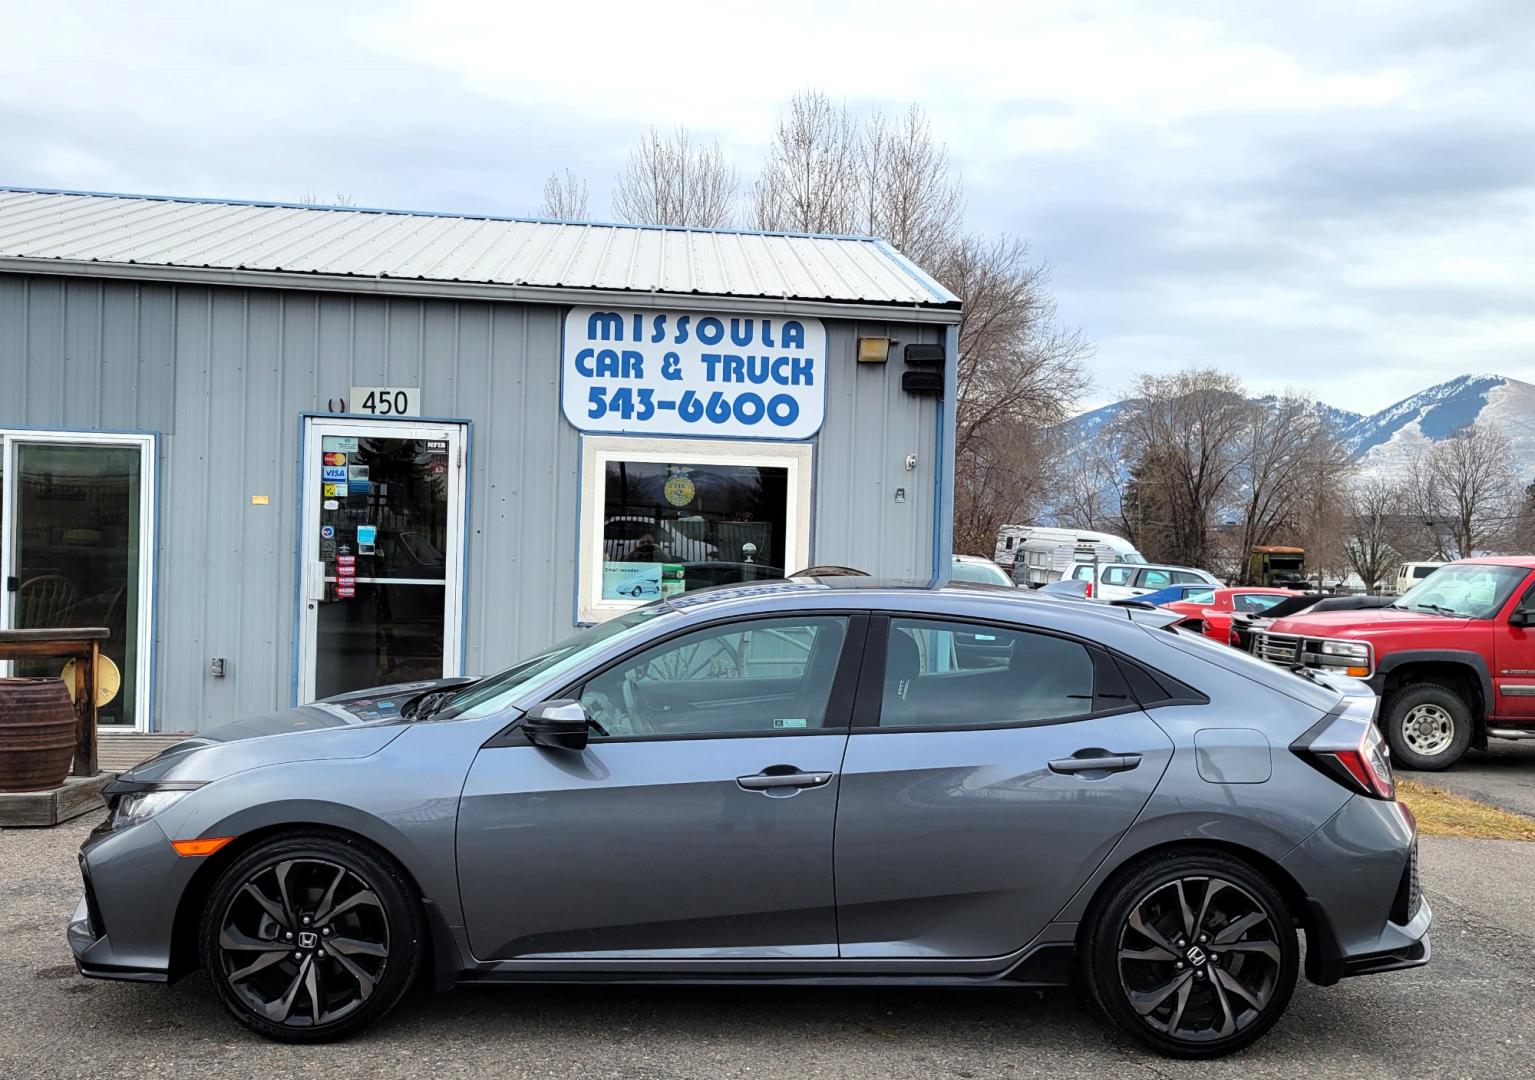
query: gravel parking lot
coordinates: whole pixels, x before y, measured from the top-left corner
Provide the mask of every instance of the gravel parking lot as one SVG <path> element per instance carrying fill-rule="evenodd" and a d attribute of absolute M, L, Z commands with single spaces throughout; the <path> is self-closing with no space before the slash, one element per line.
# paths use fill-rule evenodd
<path fill-rule="evenodd" d="M 412 999 L 383 1024 L 348 1044 L 317 1048 L 280 1047 L 249 1036 L 224 1016 L 199 975 L 170 988 L 87 981 L 76 976 L 62 931 L 79 892 L 73 851 L 97 818 L 92 815 L 53 830 L 0 832 L 0 1076 L 313 1077 L 499 1076 L 510 1077 L 955 1077 L 1090 1076 L 1310 1077 L 1535 1075 L 1535 843 L 1425 839 L 1422 849 L 1426 891 L 1436 910 L 1434 962 L 1418 972 L 1352 980 L 1326 991 L 1303 984 L 1280 1027 L 1245 1056 L 1192 1067 L 1155 1057 L 1117 1039 L 1070 993 L 854 990 L 534 989 L 475 990 Z"/>
<path fill-rule="evenodd" d="M 1401 774 L 1430 785 L 1510 811 L 1535 816 L 1535 741 L 1491 740 L 1488 752 L 1469 752 L 1455 767 L 1443 772 L 1420 772 L 1400 770 Z"/>

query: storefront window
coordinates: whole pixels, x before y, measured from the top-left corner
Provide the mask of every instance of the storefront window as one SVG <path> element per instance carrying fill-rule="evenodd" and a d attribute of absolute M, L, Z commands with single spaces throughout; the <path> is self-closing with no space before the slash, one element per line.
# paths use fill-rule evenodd
<path fill-rule="evenodd" d="M 608 462 L 605 469 L 602 599 L 649 598 L 715 585 L 784 576 L 787 469 L 780 467 L 649 462 L 616 460 Z"/>
<path fill-rule="evenodd" d="M 704 444 L 694 441 L 613 438 L 588 438 L 587 474 L 600 497 L 583 508 L 583 621 L 591 621 L 661 597 L 714 586 L 785 577 L 807 563 L 809 447 L 795 444 L 778 447 L 733 443 Z"/>

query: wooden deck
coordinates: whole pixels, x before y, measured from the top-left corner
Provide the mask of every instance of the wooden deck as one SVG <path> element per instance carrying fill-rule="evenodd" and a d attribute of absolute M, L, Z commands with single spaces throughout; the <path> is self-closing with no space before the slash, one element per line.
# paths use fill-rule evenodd
<path fill-rule="evenodd" d="M 98 766 L 103 772 L 121 773 L 144 761 L 172 745 L 189 737 L 194 733 L 154 733 L 150 734 L 131 732 L 117 733 L 102 729 L 98 737 Z"/>

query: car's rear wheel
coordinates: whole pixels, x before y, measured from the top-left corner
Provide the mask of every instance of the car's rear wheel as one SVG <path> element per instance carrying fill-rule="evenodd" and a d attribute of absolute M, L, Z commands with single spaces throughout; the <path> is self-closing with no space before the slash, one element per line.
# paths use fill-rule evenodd
<path fill-rule="evenodd" d="M 1270 882 L 1246 864 L 1214 853 L 1169 854 L 1149 862 L 1117 883 L 1096 910 L 1087 930 L 1086 985 L 1099 1007 L 1121 1030 L 1166 1055 L 1188 1058 L 1212 1058 L 1239 1050 L 1262 1036 L 1282 1015 L 1293 992 L 1299 968 L 1299 949 L 1294 925 L 1283 898 Z"/>
<path fill-rule="evenodd" d="M 1471 711 L 1464 697 L 1449 687 L 1435 683 L 1414 683 L 1399 688 L 1388 695 L 1382 710 L 1386 737 L 1395 762 L 1406 769 L 1436 771 L 1449 768 L 1461 758 L 1469 747 L 1472 733 Z"/>
<path fill-rule="evenodd" d="M 384 1015 L 397 1004 L 416 976 L 422 953 L 422 921 L 419 901 L 401 871 L 384 856 L 354 838 L 308 833 L 284 836 L 255 847 L 223 870 L 205 904 L 200 931 L 201 961 L 226 1009 L 244 1026 L 270 1039 L 292 1042 L 321 1042 L 346 1037 Z"/>

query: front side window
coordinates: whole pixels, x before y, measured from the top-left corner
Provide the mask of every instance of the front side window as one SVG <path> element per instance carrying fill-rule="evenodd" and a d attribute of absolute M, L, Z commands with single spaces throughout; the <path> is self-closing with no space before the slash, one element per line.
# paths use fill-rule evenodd
<path fill-rule="evenodd" d="M 1170 572 L 1158 569 L 1148 569 L 1141 572 L 1140 587 L 1151 589 L 1162 589 L 1172 583 L 1172 576 Z"/>
<path fill-rule="evenodd" d="M 1026 631 L 930 620 L 897 618 L 890 622 L 880 720 L 880 728 L 898 728 L 1040 722 L 1088 716 L 1094 709 L 1095 666 L 1088 648 L 1076 642 Z"/>
<path fill-rule="evenodd" d="M 1198 584 L 1204 582 L 1205 579 L 1200 575 L 1196 573 L 1187 571 L 1173 571 L 1172 576 L 1173 582 L 1179 584 Z"/>
<path fill-rule="evenodd" d="M 844 725 L 847 717 L 829 715 L 829 700 L 849 620 L 844 616 L 800 616 L 791 618 L 757 619 L 698 630 L 669 640 L 625 660 L 587 681 L 577 696 L 598 728 L 596 737 L 789 733 Z"/>

